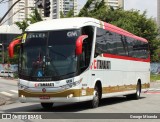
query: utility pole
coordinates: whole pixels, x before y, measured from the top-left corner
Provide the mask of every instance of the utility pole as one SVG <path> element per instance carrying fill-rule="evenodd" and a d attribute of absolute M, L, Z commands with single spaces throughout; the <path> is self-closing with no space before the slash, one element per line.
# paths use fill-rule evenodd
<path fill-rule="evenodd" d="M 17 0 L 8 10 L 5 14 L 0 20 L 0 24 L 1 23 L 10 11 L 19 1 L 20 1 L 22 0 Z"/>

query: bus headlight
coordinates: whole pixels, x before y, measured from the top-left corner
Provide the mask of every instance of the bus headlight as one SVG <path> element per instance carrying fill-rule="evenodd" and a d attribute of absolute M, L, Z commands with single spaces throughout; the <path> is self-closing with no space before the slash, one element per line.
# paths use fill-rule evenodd
<path fill-rule="evenodd" d="M 18 89 L 20 90 L 24 90 L 28 88 L 28 87 L 19 83 L 18 84 Z"/>
<path fill-rule="evenodd" d="M 75 86 L 79 85 L 81 83 L 82 79 L 78 80 L 80 81 L 76 81 L 62 86 L 59 86 L 63 89 L 68 89 Z"/>

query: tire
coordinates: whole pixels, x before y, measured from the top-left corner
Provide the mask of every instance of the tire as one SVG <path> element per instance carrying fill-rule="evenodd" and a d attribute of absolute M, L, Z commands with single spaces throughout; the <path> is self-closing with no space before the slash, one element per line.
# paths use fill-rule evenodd
<path fill-rule="evenodd" d="M 136 88 L 136 93 L 134 95 L 134 99 L 139 99 L 140 98 L 141 90 L 141 86 L 140 82 L 138 82 Z"/>
<path fill-rule="evenodd" d="M 45 109 L 51 109 L 53 105 L 53 103 L 41 103 L 41 106 Z"/>
<path fill-rule="evenodd" d="M 94 89 L 93 98 L 91 102 L 91 107 L 93 108 L 97 108 L 99 106 L 100 98 L 100 90 L 97 85 L 96 85 Z"/>
<path fill-rule="evenodd" d="M 140 82 L 138 82 L 136 88 L 136 93 L 129 95 L 127 95 L 127 98 L 130 99 L 134 99 L 138 100 L 140 98 L 141 90 L 141 86 Z"/>

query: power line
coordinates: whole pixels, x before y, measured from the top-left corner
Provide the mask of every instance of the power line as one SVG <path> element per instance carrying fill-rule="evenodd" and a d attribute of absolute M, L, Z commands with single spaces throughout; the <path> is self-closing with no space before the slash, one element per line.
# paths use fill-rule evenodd
<path fill-rule="evenodd" d="M 0 27 L 2 25 L 10 19 L 16 14 L 20 11 L 26 8 L 30 8 L 34 9 L 34 7 L 26 7 L 22 8 L 13 13 L 13 15 L 12 15 L 2 23 L 0 23 Z"/>
<path fill-rule="evenodd" d="M 2 4 L 12 1 L 12 0 L 5 1 L 3 0 L 0 2 L 0 4 Z"/>
<path fill-rule="evenodd" d="M 8 10 L 5 14 L 0 20 L 0 24 L 7 15 L 14 6 L 20 1 L 22 0 L 17 0 Z"/>

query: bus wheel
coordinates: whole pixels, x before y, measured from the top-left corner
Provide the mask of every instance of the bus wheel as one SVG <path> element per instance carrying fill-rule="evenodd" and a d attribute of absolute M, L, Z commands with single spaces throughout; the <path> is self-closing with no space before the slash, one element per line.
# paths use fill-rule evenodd
<path fill-rule="evenodd" d="M 135 99 L 139 99 L 140 98 L 141 90 L 141 86 L 140 82 L 138 82 L 136 88 L 136 94 L 135 92 L 134 97 Z"/>
<path fill-rule="evenodd" d="M 91 104 L 92 108 L 95 108 L 99 106 L 100 98 L 100 91 L 97 85 L 96 85 L 94 89 L 93 98 L 91 102 Z"/>
<path fill-rule="evenodd" d="M 129 95 L 127 95 L 127 98 L 130 99 L 137 99 L 137 101 L 140 97 L 141 91 L 141 86 L 140 82 L 138 82 L 136 88 L 136 93 Z"/>
<path fill-rule="evenodd" d="M 51 109 L 53 105 L 53 103 L 41 103 L 41 106 L 45 109 Z"/>

